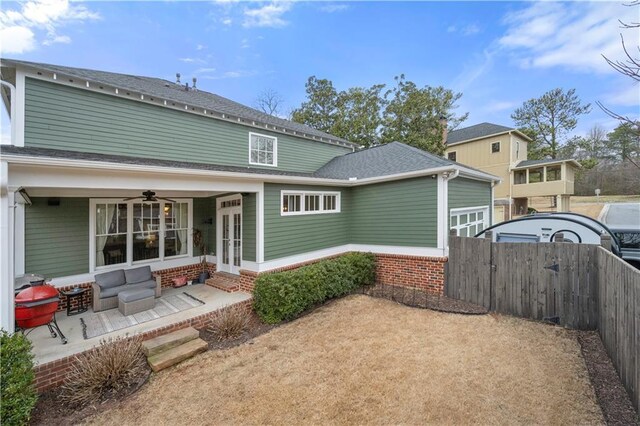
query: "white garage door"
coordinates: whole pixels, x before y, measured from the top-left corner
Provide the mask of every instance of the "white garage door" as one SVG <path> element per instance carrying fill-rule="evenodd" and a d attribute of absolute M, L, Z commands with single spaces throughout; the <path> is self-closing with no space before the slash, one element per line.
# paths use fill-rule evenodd
<path fill-rule="evenodd" d="M 482 231 L 489 226 L 489 210 L 488 206 L 481 206 L 477 207 L 455 209 L 451 209 L 450 214 L 450 229 L 455 229 L 458 236 L 471 237 Z"/>

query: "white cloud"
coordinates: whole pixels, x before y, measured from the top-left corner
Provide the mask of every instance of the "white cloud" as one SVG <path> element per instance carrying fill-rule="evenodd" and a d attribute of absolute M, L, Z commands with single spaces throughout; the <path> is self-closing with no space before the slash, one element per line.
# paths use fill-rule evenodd
<path fill-rule="evenodd" d="M 184 57 L 185 58 L 180 58 L 178 59 L 182 62 L 189 63 L 199 63 L 203 64 L 207 62 L 202 59 L 198 58 Z"/>
<path fill-rule="evenodd" d="M 448 33 L 452 33 L 456 31 L 456 26 L 451 25 L 451 26 L 448 27 L 447 30 Z"/>
<path fill-rule="evenodd" d="M 246 38 L 241 40 L 240 48 L 245 49 L 250 47 L 250 44 L 248 39 Z"/>
<path fill-rule="evenodd" d="M 43 44 L 48 46 L 49 45 L 57 43 L 67 44 L 71 43 L 71 39 L 69 36 L 63 35 L 52 35 L 52 37 L 47 39 L 43 41 Z"/>
<path fill-rule="evenodd" d="M 216 70 L 216 68 L 199 68 L 193 73 L 198 74 L 199 74 L 215 72 Z"/>
<path fill-rule="evenodd" d="M 292 6 L 290 2 L 272 2 L 272 3 L 253 9 L 244 9 L 244 20 L 242 25 L 247 28 L 254 27 L 264 27 L 279 28 L 287 25 L 289 23 L 283 17 L 284 14 L 290 10 Z"/>
<path fill-rule="evenodd" d="M 484 109 L 488 112 L 492 112 L 493 113 L 507 110 L 511 110 L 520 105 L 520 103 L 511 101 L 491 101 L 485 105 Z"/>
<path fill-rule="evenodd" d="M 640 105 L 640 86 L 634 83 L 632 87 L 627 87 L 623 89 L 608 95 L 605 99 L 607 104 L 610 104 L 618 106 L 636 106 Z"/>
<path fill-rule="evenodd" d="M 201 44 L 197 44 L 196 49 L 198 51 L 208 48 L 206 46 Z"/>
<path fill-rule="evenodd" d="M 468 36 L 476 34 L 480 32 L 480 28 L 478 25 L 474 24 L 470 24 L 466 26 L 461 30 L 462 34 Z"/>
<path fill-rule="evenodd" d="M 0 52 L 7 54 L 21 54 L 33 50 L 35 47 L 35 37 L 33 32 L 29 28 L 18 26 L 12 26 L 0 28 Z"/>
<path fill-rule="evenodd" d="M 327 4 L 325 5 L 324 5 L 319 8 L 322 12 L 329 13 L 341 12 L 347 10 L 351 6 L 344 4 Z"/>
<path fill-rule="evenodd" d="M 617 2 L 535 2 L 524 8 L 506 15 L 504 22 L 508 27 L 506 33 L 499 41 L 500 46 L 511 51 L 515 55 L 516 61 L 522 68 L 535 67 L 539 68 L 564 67 L 577 71 L 606 73 L 613 71 L 600 55 L 615 59 L 620 58 L 622 52 L 619 33 L 623 32 L 630 40 L 638 40 L 638 30 L 622 30 L 618 21 L 637 22 L 637 8 L 623 6 Z"/>
<path fill-rule="evenodd" d="M 58 35 L 59 28 L 71 22 L 77 22 L 100 19 L 98 14 L 77 3 L 71 3 L 67 0 L 32 0 L 25 2 L 17 3 L 18 9 L 11 9 L 0 12 L 0 30 L 2 34 L 2 44 L 1 49 L 3 53 L 24 53 L 36 48 L 36 36 L 44 37 L 42 44 L 47 45 L 58 43 L 70 43 L 71 39 L 68 35 Z"/>
<path fill-rule="evenodd" d="M 221 21 L 223 25 L 230 26 L 233 22 L 231 18 L 227 17 Z"/>

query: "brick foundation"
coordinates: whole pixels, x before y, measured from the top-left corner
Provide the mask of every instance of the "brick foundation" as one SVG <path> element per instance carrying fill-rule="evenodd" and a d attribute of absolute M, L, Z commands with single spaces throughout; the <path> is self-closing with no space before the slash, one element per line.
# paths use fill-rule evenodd
<path fill-rule="evenodd" d="M 420 289 L 428 292 L 442 295 L 444 292 L 444 266 L 448 259 L 445 257 L 423 257 L 398 255 L 376 254 L 376 273 L 377 281 L 382 284 L 400 286 Z"/>
<path fill-rule="evenodd" d="M 34 368 L 35 378 L 35 386 L 38 392 L 41 393 L 49 389 L 59 386 L 64 382 L 65 378 L 77 361 L 76 357 L 94 350 L 91 349 L 82 353 L 73 355 L 44 364 L 38 365 Z M 248 313 L 252 311 L 253 307 L 253 298 L 248 300 L 224 307 L 224 308 L 195 317 L 162 327 L 140 334 L 142 340 L 146 340 L 191 326 L 199 330 L 206 328 L 211 325 L 212 321 L 223 311 L 232 307 L 239 306 L 245 309 Z"/>

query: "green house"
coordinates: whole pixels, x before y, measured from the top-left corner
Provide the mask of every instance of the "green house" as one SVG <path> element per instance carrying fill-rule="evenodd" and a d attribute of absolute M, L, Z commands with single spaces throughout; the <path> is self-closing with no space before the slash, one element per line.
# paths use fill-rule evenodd
<path fill-rule="evenodd" d="M 447 254 L 447 237 L 450 226 L 466 225 L 471 235 L 490 225 L 496 177 L 397 142 L 361 150 L 348 141 L 287 120 L 271 116 L 206 91 L 162 79 L 12 60 L 2 60 L 2 97 L 12 123 L 12 144 L 1 146 L 1 242 L 2 327 L 12 329 L 13 278 L 28 273 L 43 274 L 58 288 L 91 283 L 96 272 L 147 264 L 160 274 L 178 269 L 190 274 L 198 270 L 202 254 L 215 271 L 242 276 L 243 290 L 249 291 L 256 274 L 291 267 L 351 251 L 374 252 L 378 257 L 378 280 L 399 285 L 411 280 L 433 292 L 442 287 L 442 271 Z M 199 231 L 205 252 L 193 245 L 194 228 Z"/>

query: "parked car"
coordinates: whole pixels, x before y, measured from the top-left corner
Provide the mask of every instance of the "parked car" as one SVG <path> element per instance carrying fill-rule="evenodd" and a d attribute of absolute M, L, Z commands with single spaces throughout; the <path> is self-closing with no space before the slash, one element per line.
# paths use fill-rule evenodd
<path fill-rule="evenodd" d="M 636 229 L 629 229 L 614 227 L 610 227 L 611 230 L 618 240 L 621 252 L 621 257 L 626 261 L 638 269 L 640 269 L 640 230 Z"/>
<path fill-rule="evenodd" d="M 580 214 L 563 212 L 561 213 L 538 213 L 499 223 L 487 228 L 475 236 L 483 239 L 486 231 L 493 231 L 492 241 L 497 242 L 552 242 L 557 241 L 558 236 L 561 232 L 564 238 L 564 242 L 590 244 L 600 244 L 602 234 L 611 236 L 612 252 L 621 257 L 620 244 L 617 237 L 607 226 L 592 218 Z"/>

